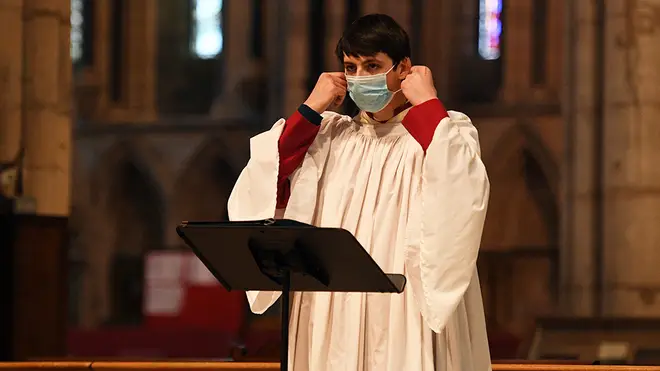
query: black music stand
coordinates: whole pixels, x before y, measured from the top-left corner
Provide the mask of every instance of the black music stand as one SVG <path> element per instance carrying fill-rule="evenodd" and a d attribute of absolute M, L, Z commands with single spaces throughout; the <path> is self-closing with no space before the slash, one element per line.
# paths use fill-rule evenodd
<path fill-rule="evenodd" d="M 289 317 L 290 291 L 402 293 L 407 280 L 400 274 L 385 274 L 350 232 L 337 228 L 320 228 L 290 220 L 278 220 L 270 219 L 261 221 L 237 222 L 182 222 L 177 228 L 177 233 L 215 277 L 227 290 L 256 291 L 282 291 L 281 330 L 281 370 L 288 371 Z"/>

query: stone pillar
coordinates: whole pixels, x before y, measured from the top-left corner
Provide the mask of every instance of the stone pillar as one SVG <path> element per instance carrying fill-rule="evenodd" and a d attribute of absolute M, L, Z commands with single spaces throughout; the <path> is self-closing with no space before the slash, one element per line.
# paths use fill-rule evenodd
<path fill-rule="evenodd" d="M 344 31 L 346 23 L 346 1 L 335 1 L 331 0 L 324 3 L 325 7 L 324 11 L 326 15 L 326 36 L 325 67 L 327 71 L 343 71 L 343 66 L 337 58 L 335 54 L 336 46 Z"/>
<path fill-rule="evenodd" d="M 397 0 L 362 0 L 362 15 L 377 13 L 387 14 L 396 20 L 406 31 L 410 33 L 410 6 L 409 2 Z"/>
<path fill-rule="evenodd" d="M 606 314 L 617 316 L 656 316 L 660 309 L 660 275 L 657 270 L 660 256 L 660 48 L 660 0 L 606 0 L 606 72 L 604 128 L 605 146 L 604 170 L 605 210 L 606 219 L 604 228 L 605 256 L 605 302 Z"/>
<path fill-rule="evenodd" d="M 594 218 L 594 137 L 595 103 L 593 67 L 595 63 L 594 10 L 592 2 L 565 0 L 566 18 L 565 38 L 566 50 L 564 103 L 565 143 L 562 196 L 562 222 L 560 310 L 568 315 L 588 316 L 593 314 L 594 302 L 594 269 L 593 262 L 595 239 L 593 226 Z"/>
<path fill-rule="evenodd" d="M 224 40 L 222 52 L 223 70 L 223 82 L 219 93 L 211 107 L 211 116 L 218 119 L 234 119 L 239 120 L 253 118 L 254 113 L 247 106 L 240 95 L 239 86 L 247 77 L 254 75 L 256 66 L 250 55 L 253 5 L 252 1 L 240 0 L 225 0 L 223 7 L 223 18 Z"/>
<path fill-rule="evenodd" d="M 660 52 L 656 47 L 660 42 L 660 0 L 605 0 L 605 26 L 603 119 L 603 157 L 601 165 L 594 161 L 594 129 L 599 97 L 596 86 L 595 31 L 595 3 L 567 0 L 569 55 L 567 67 L 567 155 L 564 239 L 563 288 L 565 310 L 572 314 L 590 314 L 593 303 L 595 234 L 592 227 L 594 218 L 594 172 L 597 166 L 603 166 L 602 185 L 604 197 L 604 220 L 601 239 L 603 243 L 603 314 L 615 316 L 655 316 L 660 308 L 660 276 L 657 272 L 660 213 L 660 147 L 657 142 L 660 138 L 660 95 L 658 91 L 660 84 Z"/>
<path fill-rule="evenodd" d="M 20 146 L 22 113 L 21 109 L 22 95 L 23 37 L 23 19 L 22 15 L 23 9 L 22 0 L 4 0 L 0 5 L 0 21 L 6 34 L 12 37 L 0 37 L 0 163 L 12 161 L 18 152 Z"/>
<path fill-rule="evenodd" d="M 381 9 L 383 5 L 381 0 L 362 0 L 361 3 L 361 15 L 363 15 L 375 13 L 380 13 L 384 12 Z"/>
<path fill-rule="evenodd" d="M 453 79 L 457 79 L 451 71 L 457 71 L 457 65 L 462 59 L 457 58 L 460 49 L 454 45 L 461 45 L 463 30 L 461 26 L 463 21 L 460 16 L 461 9 L 466 3 L 447 1 L 424 0 L 422 4 L 422 26 L 419 55 L 420 61 L 432 70 L 436 89 L 441 99 L 447 99 L 450 95 Z M 412 60 L 413 64 L 420 64 L 419 60 Z M 470 21 L 474 18 L 470 17 Z"/>
<path fill-rule="evenodd" d="M 504 47 L 502 51 L 503 57 L 506 62 L 503 72 L 502 97 L 504 102 L 509 103 L 515 103 L 526 100 L 530 92 L 530 60 L 531 38 L 532 2 L 529 0 L 513 0 L 504 2 L 504 9 L 505 15 L 503 27 L 504 31 Z M 479 8 L 475 14 L 479 14 Z"/>
<path fill-rule="evenodd" d="M 411 9 L 410 1 L 391 0 L 383 1 L 381 0 L 380 12 L 386 14 L 390 16 L 412 37 L 412 33 L 410 13 Z"/>
<path fill-rule="evenodd" d="M 37 214 L 51 216 L 69 216 L 70 186 L 71 130 L 72 69 L 70 57 L 70 0 L 24 0 L 23 104 L 24 140 L 26 148 L 25 159 L 25 195 L 35 198 L 37 205 Z"/>
<path fill-rule="evenodd" d="M 287 42 L 286 33 L 288 13 L 287 4 L 282 1 L 265 1 L 265 14 L 264 18 L 265 24 L 265 54 L 267 62 L 268 107 L 265 122 L 261 128 L 268 129 L 275 121 L 288 114 L 284 110 L 283 104 L 284 98 L 282 93 L 285 88 L 284 84 L 285 82 L 286 57 L 283 51 Z"/>
<path fill-rule="evenodd" d="M 562 1 L 551 0 L 547 2 L 547 30 L 546 75 L 544 86 L 547 98 L 556 102 L 560 101 L 560 94 L 562 87 L 562 79 L 564 55 L 565 49 L 563 46 L 565 40 L 563 36 L 563 31 L 566 26 L 565 6 Z"/>
<path fill-rule="evenodd" d="M 122 66 L 120 79 L 121 97 L 117 102 L 111 96 L 113 55 L 111 50 L 114 27 L 112 19 L 114 1 L 110 0 L 94 0 L 94 21 L 93 64 L 84 68 L 78 79 L 77 93 L 85 96 L 78 101 L 83 107 L 78 111 L 85 111 L 85 117 L 106 122 L 153 122 L 157 117 L 157 101 L 156 103 L 158 42 L 157 33 L 158 21 L 156 0 L 127 1 L 122 15 L 124 22 L 122 26 L 122 51 L 121 60 Z"/>
<path fill-rule="evenodd" d="M 158 22 L 156 0 L 142 0 L 138 1 L 127 1 L 126 23 L 125 53 L 126 63 L 128 67 L 127 76 L 125 76 L 126 86 L 126 105 L 138 120 L 150 121 L 156 119 L 156 98 L 157 80 L 156 82 L 158 46 L 157 32 Z"/>
<path fill-rule="evenodd" d="M 280 52 L 284 54 L 285 60 L 284 64 L 285 69 L 283 109 L 286 116 L 290 115 L 299 105 L 305 101 L 309 93 L 307 87 L 307 81 L 309 73 L 308 58 L 308 50 L 309 44 L 308 39 L 309 31 L 308 33 L 309 0 L 282 0 L 281 3 L 288 8 L 285 36 L 285 46 Z"/>

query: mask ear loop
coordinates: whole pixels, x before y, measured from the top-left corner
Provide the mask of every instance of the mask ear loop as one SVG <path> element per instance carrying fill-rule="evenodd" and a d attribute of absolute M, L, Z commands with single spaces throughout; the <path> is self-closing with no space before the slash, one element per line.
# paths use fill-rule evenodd
<path fill-rule="evenodd" d="M 400 89 L 394 92 L 393 91 L 393 96 L 398 93 L 402 91 L 401 87 Z M 404 95 L 404 99 L 405 97 L 406 99 L 404 103 L 405 104 L 409 103 L 409 99 Z M 406 79 L 405 78 L 400 80 L 402 83 L 402 81 Z M 395 66 L 391 67 L 394 68 L 394 67 Z M 401 63 L 400 61 L 399 63 Z"/>
<path fill-rule="evenodd" d="M 402 90 L 400 87 L 397 91 L 391 92 L 393 93 L 392 98 L 393 99 L 396 94 L 402 91 Z M 395 66 L 396 65 L 393 65 L 388 72 L 384 73 L 387 74 L 392 71 Z M 409 102 L 409 101 L 406 97 L 406 100 L 404 104 Z M 402 79 L 399 81 L 403 81 L 403 79 Z M 404 96 L 405 98 L 405 95 Z"/>

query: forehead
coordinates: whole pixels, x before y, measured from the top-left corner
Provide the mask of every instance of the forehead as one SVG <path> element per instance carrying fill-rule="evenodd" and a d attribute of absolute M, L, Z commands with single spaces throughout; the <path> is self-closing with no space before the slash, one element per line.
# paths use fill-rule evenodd
<path fill-rule="evenodd" d="M 363 64 L 368 63 L 377 62 L 385 64 L 392 62 L 391 58 L 384 53 L 380 52 L 372 56 L 359 56 L 355 57 L 355 56 L 344 55 L 343 60 L 344 64 Z"/>

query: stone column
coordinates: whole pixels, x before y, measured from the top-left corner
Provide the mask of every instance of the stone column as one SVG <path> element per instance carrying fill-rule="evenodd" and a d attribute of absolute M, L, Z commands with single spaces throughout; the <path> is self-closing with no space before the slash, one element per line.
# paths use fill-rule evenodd
<path fill-rule="evenodd" d="M 346 23 L 346 2 L 329 0 L 324 3 L 325 7 L 324 11 L 326 15 L 326 40 L 325 63 L 325 67 L 327 71 L 343 71 L 343 66 L 336 57 L 335 52 L 337 44 L 343 33 Z"/>
<path fill-rule="evenodd" d="M 531 37 L 530 26 L 532 18 L 532 5 L 530 0 L 513 0 L 509 1 L 505 1 L 503 12 L 506 13 L 503 26 L 505 39 L 502 52 L 503 57 L 506 61 L 506 66 L 503 71 L 504 75 L 502 87 L 502 97 L 505 103 L 515 103 L 526 100 L 530 92 L 530 59 Z M 479 9 L 477 8 L 477 17 L 479 13 Z"/>
<path fill-rule="evenodd" d="M 389 15 L 411 36 L 412 36 L 411 21 L 410 14 L 411 8 L 410 1 L 391 0 L 383 1 L 381 0 L 380 12 Z"/>
<path fill-rule="evenodd" d="M 288 9 L 288 16 L 285 34 L 285 47 L 281 52 L 285 57 L 285 70 L 283 109 L 287 116 L 291 114 L 300 104 L 304 102 L 308 95 L 307 82 L 309 71 L 308 61 L 309 45 L 308 39 L 309 33 L 308 29 L 309 5 L 309 0 L 281 0 Z"/>
<path fill-rule="evenodd" d="M 22 97 L 22 84 L 23 28 L 23 19 L 22 15 L 23 9 L 22 0 L 4 0 L 0 5 L 0 21 L 6 34 L 12 37 L 0 37 L 0 163 L 12 161 L 18 152 L 20 145 L 22 113 L 21 109 Z"/>
<path fill-rule="evenodd" d="M 127 76 L 125 76 L 126 86 L 126 104 L 135 119 L 149 121 L 154 120 L 157 115 L 156 111 L 157 67 L 158 44 L 157 33 L 158 21 L 156 0 L 142 0 L 138 1 L 127 1 L 126 22 L 125 28 L 128 36 L 125 40 L 126 63 L 128 67 Z"/>
<path fill-rule="evenodd" d="M 288 17 L 288 11 L 286 2 L 280 1 L 265 1 L 265 14 L 264 19 L 266 32 L 264 33 L 265 41 L 264 50 L 267 62 L 267 74 L 268 96 L 267 100 L 268 104 L 266 117 L 261 129 L 267 129 L 278 119 L 285 116 L 283 101 L 284 101 L 282 92 L 285 88 L 285 81 L 286 57 L 283 51 L 287 42 L 286 33 Z"/>
<path fill-rule="evenodd" d="M 393 18 L 408 32 L 410 32 L 410 25 L 409 2 L 397 0 L 363 0 L 361 8 L 363 15 L 377 13 L 387 14 Z"/>
<path fill-rule="evenodd" d="M 387 14 L 393 18 L 402 27 L 410 34 L 411 31 L 410 26 L 410 5 L 408 1 L 392 0 L 362 0 L 361 11 L 362 15 L 377 13 Z"/>
<path fill-rule="evenodd" d="M 566 22 L 565 7 L 562 1 L 551 0 L 547 2 L 547 32 L 546 73 L 547 73 L 544 85 L 547 98 L 556 101 L 560 101 L 560 94 L 562 87 L 563 62 L 565 59 L 564 55 L 565 49 L 563 45 L 565 41 L 563 31 L 566 26 Z"/>
<path fill-rule="evenodd" d="M 223 33 L 224 39 L 222 52 L 223 70 L 223 78 L 220 91 L 211 108 L 211 116 L 220 119 L 235 119 L 239 120 L 253 118 L 254 113 L 247 106 L 240 95 L 239 86 L 246 78 L 254 74 L 256 66 L 250 54 L 252 23 L 252 1 L 242 0 L 225 0 L 223 7 Z"/>
<path fill-rule="evenodd" d="M 360 6 L 360 15 L 364 15 L 374 13 L 380 13 L 380 0 L 362 0 Z"/>
<path fill-rule="evenodd" d="M 23 69 L 23 117 L 26 152 L 25 157 L 25 195 L 35 198 L 37 205 L 37 214 L 52 216 L 69 216 L 70 192 L 71 127 L 72 69 L 70 57 L 70 0 L 24 0 L 24 60 Z"/>
<path fill-rule="evenodd" d="M 420 43 L 421 48 L 419 52 L 422 63 L 426 65 L 432 70 L 436 89 L 439 97 L 444 100 L 449 98 L 456 85 L 465 83 L 456 71 L 460 71 L 459 65 L 463 63 L 462 52 L 466 45 L 472 45 L 476 36 L 476 30 L 467 31 L 463 26 L 467 22 L 473 22 L 475 13 L 468 11 L 468 7 L 472 6 L 476 8 L 477 3 L 425 0 L 422 4 L 422 39 Z M 413 65 L 420 62 L 413 59 Z"/>
<path fill-rule="evenodd" d="M 605 302 L 606 314 L 617 316 L 656 316 L 660 308 L 660 275 L 657 268 L 660 256 L 660 48 L 660 0 L 606 0 L 606 72 L 604 128 L 605 144 L 604 172 L 605 208 L 606 219 L 604 228 L 605 256 Z"/>
<path fill-rule="evenodd" d="M 562 223 L 560 309 L 564 314 L 571 315 L 588 316 L 593 314 L 594 302 L 594 270 L 593 261 L 595 240 L 593 224 L 594 220 L 594 129 L 595 111 L 594 76 L 593 67 L 595 63 L 594 11 L 593 2 L 565 0 L 566 18 L 565 38 L 566 50 L 564 102 L 565 142 L 565 150 L 562 173 Z"/>
<path fill-rule="evenodd" d="M 605 0 L 604 94 L 602 103 L 603 147 L 604 157 L 599 165 L 593 158 L 595 141 L 594 128 L 598 116 L 599 98 L 596 83 L 597 60 L 595 54 L 595 3 L 567 0 L 569 55 L 566 78 L 568 87 L 566 96 L 567 138 L 564 231 L 563 294 L 564 310 L 575 315 L 590 314 L 594 303 L 594 241 L 599 237 L 603 244 L 603 314 L 615 316 L 655 316 L 660 308 L 660 275 L 656 272 L 659 258 L 660 229 L 658 225 L 660 218 L 660 125 L 660 74 L 657 67 L 660 63 L 660 0 Z M 602 236 L 596 236 L 593 228 L 594 214 L 594 171 L 602 165 L 602 183 L 604 206 Z"/>

